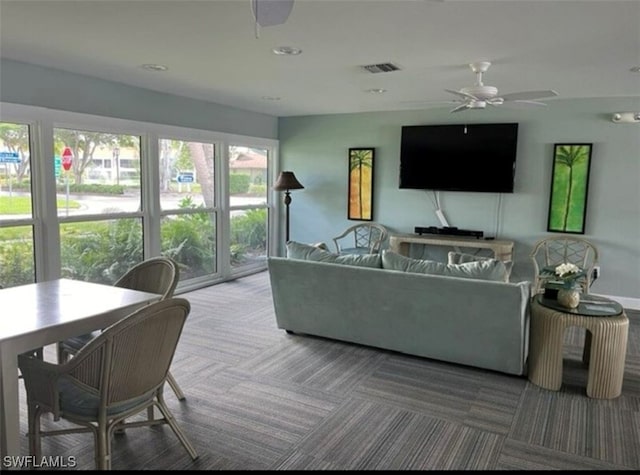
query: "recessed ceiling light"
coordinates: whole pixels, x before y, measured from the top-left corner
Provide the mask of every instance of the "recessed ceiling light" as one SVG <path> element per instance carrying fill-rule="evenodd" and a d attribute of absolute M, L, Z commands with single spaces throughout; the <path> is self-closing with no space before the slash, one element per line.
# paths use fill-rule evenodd
<path fill-rule="evenodd" d="M 267 101 L 277 101 L 281 100 L 281 98 L 277 96 L 262 96 L 261 99 Z"/>
<path fill-rule="evenodd" d="M 167 66 L 159 64 L 142 64 L 140 67 L 143 69 L 150 71 L 157 72 L 167 71 L 169 69 Z"/>
<path fill-rule="evenodd" d="M 386 92 L 387 92 L 387 90 L 382 88 L 369 88 L 371 89 L 366 89 L 365 92 L 372 94 L 382 94 Z"/>
<path fill-rule="evenodd" d="M 635 66 L 630 69 L 630 71 L 636 73 L 640 73 L 640 66 Z"/>
<path fill-rule="evenodd" d="M 298 55 L 302 53 L 302 50 L 300 49 L 288 46 L 283 46 L 272 49 L 273 53 L 277 55 Z"/>

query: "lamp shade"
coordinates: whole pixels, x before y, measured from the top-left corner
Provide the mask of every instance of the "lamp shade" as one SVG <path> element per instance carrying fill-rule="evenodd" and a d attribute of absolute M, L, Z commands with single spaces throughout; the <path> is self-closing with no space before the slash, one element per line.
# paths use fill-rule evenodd
<path fill-rule="evenodd" d="M 304 187 L 296 178 L 293 172 L 289 171 L 284 171 L 280 173 L 280 174 L 276 182 L 273 187 L 274 190 L 279 191 L 298 189 L 303 189 Z"/>

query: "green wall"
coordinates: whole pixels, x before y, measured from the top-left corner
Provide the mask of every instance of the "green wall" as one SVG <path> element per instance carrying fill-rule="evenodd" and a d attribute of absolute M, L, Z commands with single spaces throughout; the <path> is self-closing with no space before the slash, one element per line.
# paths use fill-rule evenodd
<path fill-rule="evenodd" d="M 441 226 L 435 212 L 434 193 L 421 190 L 400 190 L 398 185 L 401 125 L 515 122 L 520 123 L 514 194 L 440 192 L 440 205 L 450 225 L 461 228 L 482 230 L 486 235 L 515 241 L 514 280 L 531 280 L 533 273 L 529 255 L 535 242 L 551 234 L 546 231 L 554 143 L 593 143 L 593 149 L 585 234 L 580 236 L 593 242 L 600 250 L 601 277 L 592 286 L 593 293 L 619 297 L 630 307 L 640 307 L 640 124 L 616 124 L 611 121 L 612 113 L 622 111 L 640 111 L 640 98 L 627 98 L 583 100 L 551 100 L 545 108 L 534 107 L 513 109 L 506 106 L 480 111 L 465 111 L 450 115 L 447 107 L 422 110 L 279 118 L 280 164 L 282 170 L 293 170 L 305 189 L 292 192 L 291 217 L 291 239 L 303 242 L 325 241 L 333 247 L 332 237 L 356 222 L 347 220 L 347 160 L 349 147 L 375 147 L 374 220 L 390 228 L 392 232 L 412 233 L 415 226 Z"/>

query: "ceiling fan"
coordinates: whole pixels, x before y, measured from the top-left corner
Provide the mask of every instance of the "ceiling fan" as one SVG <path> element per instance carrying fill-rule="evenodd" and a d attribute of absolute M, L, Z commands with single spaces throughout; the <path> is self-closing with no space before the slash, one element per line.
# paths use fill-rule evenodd
<path fill-rule="evenodd" d="M 448 92 L 458 96 L 459 99 L 448 101 L 454 103 L 461 103 L 449 112 L 456 112 L 471 109 L 485 109 L 487 105 L 494 106 L 498 106 L 508 102 L 537 106 L 546 106 L 546 104 L 538 101 L 539 99 L 557 96 L 557 92 L 553 90 L 529 91 L 525 91 L 499 95 L 496 87 L 484 85 L 482 81 L 482 77 L 492 64 L 487 61 L 480 61 L 469 64 L 471 69 L 476 75 L 476 81 L 475 85 L 468 87 L 464 87 L 459 90 L 444 89 Z"/>

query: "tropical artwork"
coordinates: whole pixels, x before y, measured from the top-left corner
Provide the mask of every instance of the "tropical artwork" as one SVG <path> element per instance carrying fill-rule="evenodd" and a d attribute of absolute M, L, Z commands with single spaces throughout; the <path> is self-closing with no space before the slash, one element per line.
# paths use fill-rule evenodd
<path fill-rule="evenodd" d="M 349 180 L 348 203 L 348 219 L 356 220 L 371 221 L 373 218 L 373 172 L 374 148 L 349 148 Z"/>
<path fill-rule="evenodd" d="M 555 144 L 548 222 L 548 231 L 580 234 L 584 234 L 590 167 L 592 144 Z"/>

